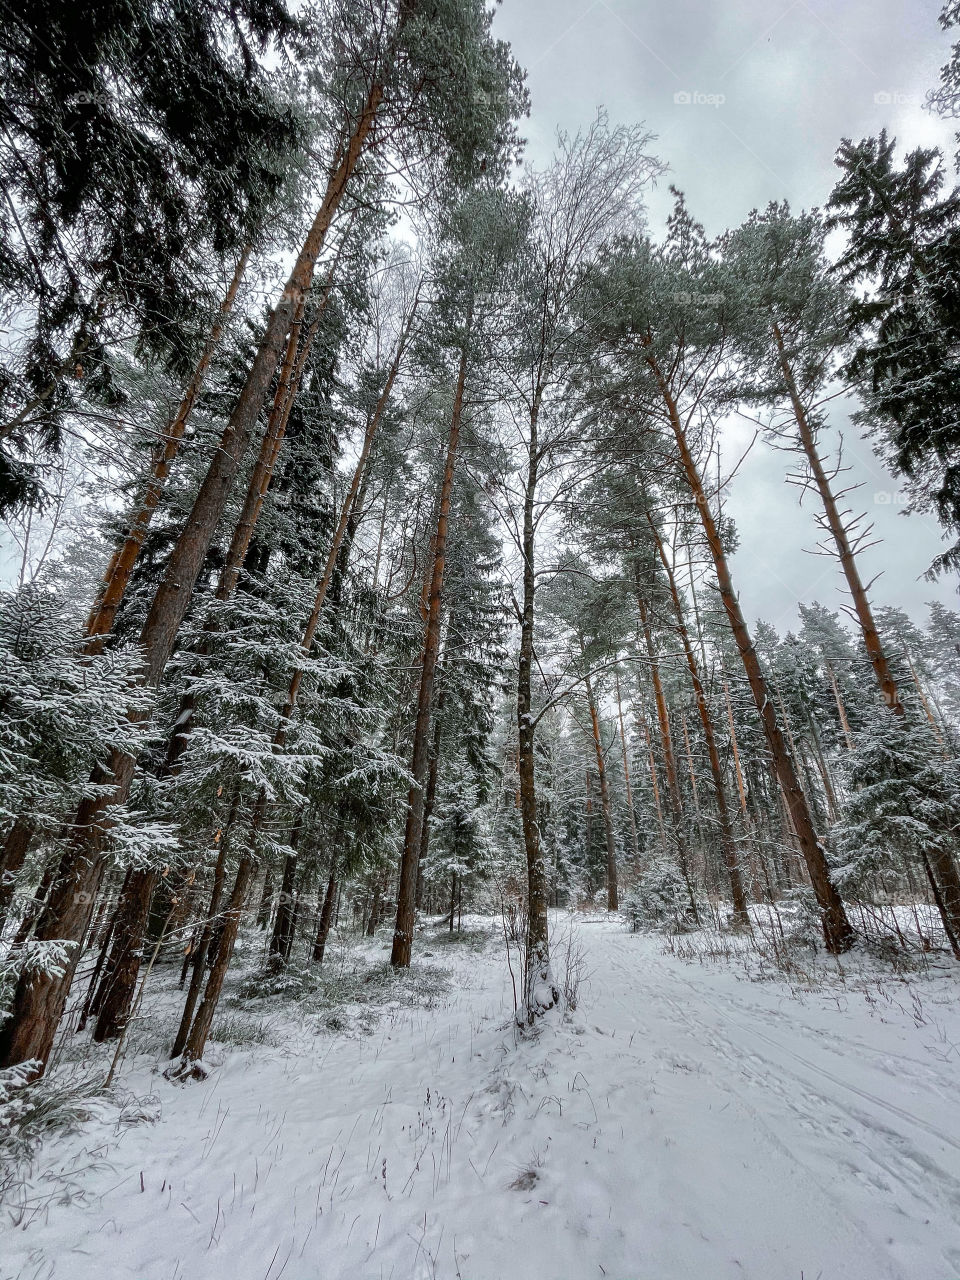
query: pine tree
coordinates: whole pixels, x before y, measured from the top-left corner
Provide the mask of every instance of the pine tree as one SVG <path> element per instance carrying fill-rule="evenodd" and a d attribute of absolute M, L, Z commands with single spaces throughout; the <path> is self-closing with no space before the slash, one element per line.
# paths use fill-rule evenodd
<path fill-rule="evenodd" d="M 869 282 L 869 291 L 850 306 L 850 321 L 862 336 L 847 369 L 860 386 L 865 404 L 864 423 L 876 429 L 881 453 L 897 473 L 903 474 L 916 507 L 934 510 L 948 532 L 960 528 L 960 469 L 956 461 L 960 439 L 960 374 L 955 353 L 960 315 L 957 306 L 957 269 L 960 240 L 960 191 L 943 192 L 945 179 L 940 152 L 920 147 L 906 155 L 900 168 L 893 157 L 896 141 L 884 133 L 856 144 L 845 138 L 835 160 L 843 175 L 831 193 L 829 226 L 843 226 L 849 238 L 836 268 L 847 280 Z M 935 571 L 957 565 L 960 546 L 954 545 L 935 560 Z"/>
<path fill-rule="evenodd" d="M 839 560 L 882 696 L 896 715 L 903 711 L 856 560 L 857 550 L 867 542 L 871 528 L 862 528 L 862 516 L 852 519 L 840 506 L 832 481 L 841 470 L 840 464 L 828 469 L 820 441 L 824 429 L 823 408 L 831 379 L 846 342 L 845 312 L 850 308 L 849 296 L 830 275 L 825 249 L 825 227 L 817 214 L 792 217 L 786 205 L 773 205 L 724 239 L 724 257 L 743 293 L 740 314 L 748 320 L 738 336 L 751 372 L 750 398 L 777 408 L 785 405 L 791 425 L 773 424 L 772 433 L 780 446 L 797 450 L 807 470 L 790 479 L 804 490 L 815 489 L 824 510 L 817 518 L 831 539 L 826 550 Z"/>
<path fill-rule="evenodd" d="M 610 306 L 606 369 L 614 402 L 622 404 L 626 388 L 643 407 L 640 414 L 633 410 L 634 430 L 647 431 L 652 420 L 672 438 L 678 471 L 699 516 L 714 565 L 722 601 L 737 646 L 820 907 L 827 946 L 837 952 L 848 949 L 854 935 L 831 877 L 810 807 L 798 777 L 733 584 L 720 521 L 714 513 L 704 476 L 704 461 L 713 445 L 710 433 L 713 385 L 728 355 L 728 330 L 735 322 L 736 297 L 725 294 L 725 275 L 702 231 L 678 196 L 666 243 L 660 250 L 638 239 L 619 247 L 605 268 L 606 281 L 599 284 Z"/>
<path fill-rule="evenodd" d="M 0 427 L 0 509 L 43 499 L 43 471 L 24 450 L 33 439 L 49 452 L 58 450 L 65 415 L 82 397 L 109 402 L 119 394 L 111 373 L 111 355 L 131 333 L 140 351 L 185 370 L 203 337 L 195 322 L 216 306 L 207 255 L 232 261 L 271 211 L 284 184 L 284 168 L 305 139 L 304 123 L 286 100 L 280 80 L 266 70 L 264 54 L 291 50 L 304 28 L 280 0 L 244 0 L 226 12 L 219 0 L 200 0 L 198 4 L 157 7 L 147 2 L 93 7 L 79 27 L 69 5 L 29 4 L 10 14 L 0 41 L 0 72 L 6 89 L 0 114 L 0 173 L 10 201 L 0 218 L 0 295 L 31 317 L 0 374 L 3 409 Z"/>
<path fill-rule="evenodd" d="M 960 960 L 960 941 L 956 876 L 943 873 L 944 861 L 954 866 L 957 854 L 956 815 L 960 808 L 960 774 L 955 761 L 943 759 L 934 735 L 919 717 L 898 718 L 879 715 L 862 733 L 857 748 L 844 759 L 851 792 L 846 817 L 834 830 L 833 842 L 839 866 L 834 873 L 839 883 L 861 893 L 866 883 L 884 868 L 897 872 L 904 859 L 919 862 L 930 882 L 952 952 Z"/>

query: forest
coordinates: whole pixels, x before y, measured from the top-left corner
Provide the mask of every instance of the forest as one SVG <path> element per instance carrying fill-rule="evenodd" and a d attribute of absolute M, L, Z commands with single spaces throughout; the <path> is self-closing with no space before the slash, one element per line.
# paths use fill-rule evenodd
<path fill-rule="evenodd" d="M 902 538 L 925 516 L 942 535 L 929 583 L 954 582 L 960 563 L 960 152 L 903 147 L 891 131 L 835 140 L 832 191 L 822 207 L 792 208 L 780 193 L 719 236 L 709 234 L 648 126 L 598 110 L 555 136 L 549 161 L 528 156 L 528 78 L 484 0 L 95 0 L 5 5 L 0 55 L 0 1274 L 7 1277 L 347 1277 L 753 1277 L 952 1278 L 960 1269 L 960 1130 L 951 1138 L 960 1036 L 960 614 L 935 599 L 922 616 L 898 600 L 896 577 L 869 580 L 873 499 L 851 479 L 843 440 L 866 440 L 903 499 Z M 763 622 L 728 503 L 743 462 L 730 423 L 782 458 L 782 505 L 802 508 L 846 603 L 799 600 L 795 626 Z M 960 36 L 925 105 L 943 119 L 960 116 Z M 691 1148 L 665 1190 L 656 1169 L 674 1141 Z M 821 1196 L 846 1216 L 811 1244 Z M 670 193 L 665 227 L 649 217 L 652 192 Z M 783 1148 L 806 1169 L 794 1201 Z M 939 26 L 960 26 L 960 3 L 948 0 Z"/>

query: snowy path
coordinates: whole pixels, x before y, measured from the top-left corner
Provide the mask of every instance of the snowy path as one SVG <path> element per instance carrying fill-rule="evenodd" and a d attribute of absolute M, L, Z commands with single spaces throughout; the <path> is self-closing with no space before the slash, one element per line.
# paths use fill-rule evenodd
<path fill-rule="evenodd" d="M 50 1208 L 28 1226 L 0 1232 L 1 1277 L 148 1280 L 420 1280 L 582 1280 L 920 1280 L 960 1278 L 960 1016 L 947 982 L 919 984 L 920 1004 L 893 979 L 872 995 L 815 993 L 797 1001 L 781 983 L 752 983 L 723 968 L 685 964 L 660 952 L 660 943 L 603 921 L 579 925 L 590 977 L 571 1022 L 517 1048 L 506 1023 L 512 1004 L 501 951 L 459 955 L 457 997 L 432 1011 L 397 1009 L 365 1040 L 313 1036 L 292 1026 L 287 1049 L 234 1052 L 206 1084 L 181 1087 L 145 1075 L 131 1086 L 161 1095 L 163 1118 L 122 1132 L 94 1124 L 43 1157 L 71 1163 L 102 1138 L 110 1164 L 80 1177 L 84 1200 Z"/>

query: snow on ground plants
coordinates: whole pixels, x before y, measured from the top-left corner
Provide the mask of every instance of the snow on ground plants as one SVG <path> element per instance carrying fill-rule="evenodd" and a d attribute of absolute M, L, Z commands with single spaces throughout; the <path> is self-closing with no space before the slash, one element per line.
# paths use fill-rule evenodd
<path fill-rule="evenodd" d="M 519 1040 L 513 1029 L 510 976 L 495 932 L 448 946 L 439 933 L 422 940 L 410 974 L 393 978 L 378 941 L 335 954 L 322 988 L 304 977 L 294 1006 L 240 975 L 221 1020 L 206 1082 L 173 1083 L 161 1076 L 163 1046 L 175 977 L 162 977 L 120 1073 L 121 1089 L 74 1130 L 43 1142 L 27 1182 L 8 1187 L 0 1245 L 2 1280 L 133 1280 L 507 1280 L 593 1280 L 947 1280 L 960 1274 L 960 1024 L 951 970 L 897 976 L 865 959 L 813 963 L 807 973 L 763 975 L 747 956 L 720 961 L 692 935 L 673 955 L 660 937 L 628 932 L 618 920 L 582 918 L 574 925 L 585 971 L 577 1009 Z M 57 1066 L 55 1075 L 93 1068 L 89 1061 Z"/>

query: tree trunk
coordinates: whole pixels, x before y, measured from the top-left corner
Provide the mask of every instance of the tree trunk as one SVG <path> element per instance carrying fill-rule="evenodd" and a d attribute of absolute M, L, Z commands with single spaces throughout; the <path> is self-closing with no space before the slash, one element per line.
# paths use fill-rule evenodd
<path fill-rule="evenodd" d="M 305 661 L 309 657 L 326 601 L 334 580 L 341 549 L 356 517 L 356 508 L 372 447 L 388 404 L 412 330 L 419 298 L 418 293 L 399 338 L 385 384 L 367 424 L 364 437 L 348 491 L 343 500 L 338 521 L 320 579 L 310 615 L 305 625 L 301 643 L 301 652 Z M 279 751 L 285 744 L 288 725 L 296 708 L 304 675 L 304 665 L 297 665 L 291 678 L 280 722 L 273 739 L 273 747 Z M 253 812 L 250 835 L 255 838 L 267 811 L 262 792 Z"/>
<path fill-rule="evenodd" d="M 87 620 L 85 652 L 92 654 L 102 652 L 104 635 L 111 632 L 154 513 L 159 503 L 171 465 L 177 453 L 191 413 L 211 360 L 218 347 L 228 318 L 232 310 L 252 247 L 249 243 L 242 252 L 232 279 L 193 375 L 176 413 L 155 453 L 151 476 L 125 537 L 116 549 L 104 574 L 96 602 Z"/>
<path fill-rule="evenodd" d="M 160 878 L 156 869 L 140 869 L 130 872 L 113 934 L 112 953 L 93 1007 L 99 1013 L 92 1039 L 98 1043 L 121 1035 L 134 1000 L 139 972 L 154 894 Z M 218 843 L 231 828 L 239 805 L 239 791 L 235 790 L 226 824 L 215 836 Z M 168 895 L 175 899 L 178 893 L 170 886 L 175 883 L 182 889 L 186 883 L 182 873 L 176 873 L 176 879 L 168 884 Z"/>
<path fill-rule="evenodd" d="M 147 682 L 156 683 L 171 653 L 179 626 L 186 612 L 206 551 L 223 511 L 297 311 L 312 284 L 316 261 L 331 223 L 363 151 L 382 98 L 382 86 L 374 85 L 370 90 L 348 144 L 339 154 L 321 205 L 295 263 L 281 299 L 271 313 L 245 383 L 183 531 L 174 548 L 147 617 L 140 641 L 145 651 Z"/>
<path fill-rule="evenodd" d="M 643 719 L 642 724 L 647 748 L 648 762 L 654 806 L 657 819 L 661 845 L 665 853 L 668 851 L 668 846 L 661 802 L 659 784 L 651 736 L 648 724 Z"/>
<path fill-rule="evenodd" d="M 677 625 L 692 683 L 707 750 L 720 829 L 722 854 L 729 878 L 734 909 L 734 923 L 749 924 L 745 893 L 737 855 L 737 849 L 712 717 L 696 656 L 689 637 L 680 596 L 674 573 L 658 530 L 651 516 L 647 512 L 647 517 L 667 579 Z"/>
<path fill-rule="evenodd" d="M 34 926 L 43 909 L 55 879 L 60 859 L 50 858 L 45 865 L 37 891 L 28 902 L 19 926 L 11 944 L 11 950 L 19 950 L 33 933 Z"/>
<path fill-rule="evenodd" d="M 365 935 L 370 938 L 375 936 L 379 916 L 382 897 L 382 886 L 378 875 L 374 880 L 372 889 L 370 909 L 366 924 Z"/>
<path fill-rule="evenodd" d="M 524 968 L 525 982 L 518 1016 L 530 1024 L 559 1001 L 560 994 L 552 973 L 549 954 L 548 904 L 549 900 L 547 870 L 540 839 L 535 772 L 535 738 L 536 722 L 532 710 L 532 670 L 534 657 L 536 524 L 535 509 L 540 457 L 538 427 L 540 402 L 535 398 L 531 407 L 527 473 L 524 494 L 522 536 L 522 565 L 523 593 L 517 686 L 518 764 L 521 818 L 527 873 L 527 913 Z"/>
<path fill-rule="evenodd" d="M 437 524 L 433 542 L 433 561 L 426 601 L 427 609 L 424 643 L 420 663 L 421 674 L 412 752 L 411 773 L 413 781 L 408 794 L 405 836 L 399 871 L 396 924 L 390 961 L 396 968 L 410 965 L 415 915 L 416 883 L 419 851 L 423 832 L 425 789 L 429 764 L 430 725 L 435 677 L 439 654 L 441 633 L 441 609 L 448 527 L 452 500 L 454 474 L 462 417 L 467 364 L 467 352 L 465 346 L 460 359 L 440 495 Z"/>
<path fill-rule="evenodd" d="M 221 844 L 215 866 L 210 898 L 206 918 L 203 922 L 194 952 L 191 957 L 192 971 L 190 984 L 185 1001 L 178 1032 L 171 1050 L 171 1058 L 179 1057 L 183 1051 L 204 978 L 206 961 L 214 935 L 216 919 L 224 888 L 227 844 L 225 839 Z"/>
<path fill-rule="evenodd" d="M 956 959 L 960 960 L 960 881 L 954 861 L 949 851 L 938 842 L 933 842 L 923 850 L 923 859 L 925 868 L 950 947 Z"/>
<path fill-rule="evenodd" d="M 103 973 L 93 1007 L 98 1012 L 92 1039 L 98 1043 L 118 1037 L 124 1029 L 135 991 L 144 937 L 143 924 L 147 919 L 158 878 L 157 870 L 140 870 L 131 874 L 117 910 L 112 936 L 110 956 Z"/>
<path fill-rule="evenodd" d="M 792 723 L 776 681 L 771 677 L 768 684 L 774 695 L 780 714 L 780 720 L 786 731 L 786 740 L 789 753 L 796 766 L 798 762 L 806 783 L 805 793 L 809 799 L 812 814 L 816 823 L 826 822 L 826 818 L 814 781 L 804 743 L 798 744 L 793 731 Z"/>
<path fill-rule="evenodd" d="M 635 564 L 638 611 L 648 657 L 659 731 L 667 780 L 667 789 L 670 802 L 671 830 L 681 873 L 687 887 L 693 919 L 699 924 L 699 912 L 690 876 L 688 852 L 683 821 L 683 806 L 667 705 L 660 674 L 658 652 L 654 642 L 647 609 L 643 597 L 639 576 L 639 566 Z"/>
<path fill-rule="evenodd" d="M 378 432 L 392 392 L 412 330 L 418 303 L 417 295 L 397 344 L 388 375 L 373 412 L 368 420 L 359 456 L 355 465 L 350 486 L 341 506 L 340 514 L 315 597 L 312 611 L 305 628 L 301 646 L 305 657 L 309 655 L 336 568 L 340 550 L 347 532 L 373 444 Z M 288 719 L 296 705 L 303 676 L 303 667 L 297 667 L 292 678 L 284 712 L 284 720 Z M 459 409 L 456 422 L 459 428 Z M 462 403 L 462 387 L 459 398 Z"/>
<path fill-rule="evenodd" d="M 298 395 L 315 337 L 329 300 L 334 282 L 335 263 L 331 268 L 321 301 L 306 333 L 300 338 L 304 307 L 303 302 L 298 306 L 291 328 L 267 428 L 262 439 L 256 463 L 251 474 L 244 503 L 237 521 L 216 591 L 216 599 L 223 601 L 231 599 L 235 592 L 280 454 L 291 414 Z"/>
<path fill-rule="evenodd" d="M 101 995 L 101 975 L 110 953 L 113 936 L 124 897 L 132 873 L 129 869 L 125 876 L 120 895 L 120 899 L 100 942 L 98 955 L 76 1026 L 76 1032 L 83 1032 L 90 1016 L 98 1012 L 99 1006 L 97 1002 Z M 95 922 L 90 932 L 90 942 L 92 946 L 97 936 L 99 922 Z M 101 914 L 105 905 L 105 901 L 101 907 Z"/>
<path fill-rule="evenodd" d="M 257 913 L 256 923 L 258 928 L 265 930 L 268 926 L 271 918 L 273 898 L 273 884 L 271 871 L 268 866 L 264 876 L 261 895 Z"/>
<path fill-rule="evenodd" d="M 835 789 L 823 748 L 819 731 L 816 720 L 808 708 L 806 708 L 806 718 L 809 727 L 814 756 L 823 784 L 831 819 L 835 821 L 838 817 L 840 812 Z"/>
<path fill-rule="evenodd" d="M 236 590 L 244 562 L 281 450 L 287 427 L 315 332 L 317 320 L 300 342 L 304 305 L 301 299 L 293 318 L 280 368 L 271 409 L 249 480 L 243 505 L 237 519 L 215 593 L 216 600 L 226 601 L 232 598 Z"/>
<path fill-rule="evenodd" d="M 292 851 L 285 857 L 279 901 L 269 948 L 271 963 L 274 967 L 280 967 L 288 959 L 292 945 L 294 928 L 294 893 L 298 864 L 297 848 L 302 828 L 299 822 L 290 837 Z"/>
<path fill-rule="evenodd" d="M 418 912 L 422 905 L 423 881 L 423 872 L 429 850 L 430 834 L 430 821 L 435 803 L 443 725 L 440 713 L 444 694 L 442 684 L 436 699 L 436 713 L 425 795 L 421 842 L 418 858 L 415 907 Z"/>
<path fill-rule="evenodd" d="M 254 858 L 246 853 L 241 859 L 228 906 L 225 911 L 222 930 L 202 1001 L 193 1021 L 182 1052 L 185 1064 L 190 1064 L 202 1059 L 205 1047 L 236 941 L 247 891 L 254 867 Z"/>
<path fill-rule="evenodd" d="M 724 689 L 731 748 L 741 810 L 744 819 L 749 820 L 746 794 L 743 773 L 741 765 L 735 724 L 729 687 L 729 683 L 725 680 Z"/>
<path fill-rule="evenodd" d="M 67 959 L 61 972 L 21 973 L 15 991 L 10 1015 L 0 1030 L 0 1066 L 10 1066 L 33 1059 L 46 1066 L 85 936 L 90 924 L 105 867 L 102 845 L 105 829 L 103 818 L 104 792 L 118 791 L 127 796 L 135 764 L 131 758 L 115 751 L 109 766 L 98 766 L 91 776 L 100 793 L 85 797 L 80 803 L 46 901 L 36 922 L 35 937 L 44 942 L 61 941 L 67 944 Z"/>
<path fill-rule="evenodd" d="M 607 911 L 617 911 L 619 907 L 616 852 L 616 846 L 609 789 L 597 707 L 593 689 L 589 674 L 584 674 L 584 681 L 591 723 L 592 735 L 596 758 L 602 817 L 604 826 L 606 857 Z"/>
<path fill-rule="evenodd" d="M 826 666 L 829 677 L 846 743 L 847 749 L 851 751 L 855 748 L 845 706 L 843 702 L 834 670 L 831 664 L 827 661 Z"/>
<path fill-rule="evenodd" d="M 880 689 L 887 706 L 897 715 L 904 715 L 904 708 L 888 663 L 844 523 L 818 452 L 816 439 L 798 390 L 779 326 L 774 322 L 772 326 L 780 364 L 787 388 L 801 443 L 821 498 L 827 524 L 836 545 L 838 555 L 852 598 L 866 648 Z"/>
<path fill-rule="evenodd" d="M 331 927 L 334 904 L 337 892 L 337 873 L 336 858 L 334 857 L 319 918 L 317 931 L 313 947 L 312 958 L 315 963 L 323 963 L 326 943 Z"/>
<path fill-rule="evenodd" d="M 33 824 L 21 817 L 17 817 L 6 833 L 0 860 L 0 933 L 3 929 L 15 890 L 18 876 L 25 860 L 34 832 Z"/>
<path fill-rule="evenodd" d="M 650 363 L 660 386 L 676 441 L 683 473 L 697 507 L 714 563 L 722 601 L 741 657 L 780 783 L 788 805 L 814 891 L 821 910 L 823 932 L 827 948 L 837 955 L 852 946 L 854 934 L 846 915 L 842 899 L 830 878 L 829 868 L 808 805 L 781 732 L 758 657 L 736 595 L 719 532 L 712 516 L 698 469 L 690 451 L 676 405 L 656 362 L 651 359 Z"/>
<path fill-rule="evenodd" d="M 640 860 L 638 836 L 629 764 L 628 745 L 625 730 L 620 691 L 618 670 L 615 666 L 614 672 L 619 731 L 622 750 L 622 764 L 624 773 L 625 791 L 630 822 L 630 834 L 634 871 L 638 872 Z"/>

